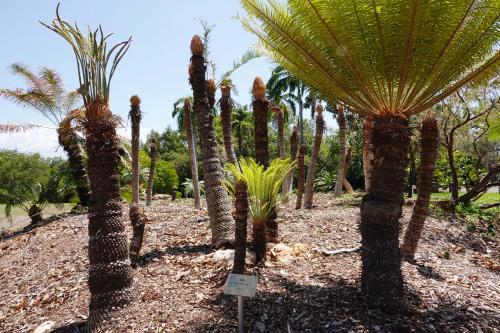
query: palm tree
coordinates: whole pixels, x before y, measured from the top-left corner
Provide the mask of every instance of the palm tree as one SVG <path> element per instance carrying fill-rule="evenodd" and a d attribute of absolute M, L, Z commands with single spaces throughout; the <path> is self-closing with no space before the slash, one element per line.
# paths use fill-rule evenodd
<path fill-rule="evenodd" d="M 157 154 L 157 152 L 156 137 L 152 135 L 150 143 L 150 166 L 147 185 L 146 198 L 146 206 L 150 207 L 152 203 L 152 199 L 154 180 L 156 166 Z"/>
<path fill-rule="evenodd" d="M 226 155 L 228 162 L 233 164 L 237 163 L 236 156 L 233 148 L 232 141 L 232 133 L 231 129 L 232 125 L 232 111 L 234 106 L 234 102 L 231 97 L 231 90 L 232 86 L 231 82 L 228 80 L 221 84 L 220 88 L 222 97 L 219 101 L 221 112 L 220 114 L 222 126 L 224 144 Z"/>
<path fill-rule="evenodd" d="M 240 159 L 239 167 L 233 164 L 228 164 L 227 169 L 237 180 L 244 180 L 248 188 L 248 201 L 250 216 L 252 220 L 253 232 L 253 244 L 256 256 L 256 262 L 258 263 L 265 259 L 266 247 L 266 222 L 279 203 L 278 198 L 282 183 L 286 176 L 294 167 L 294 163 L 287 159 L 284 160 L 276 159 L 266 168 L 252 159 Z M 231 183 L 226 186 L 232 187 Z"/>
<path fill-rule="evenodd" d="M 322 105 L 318 104 L 316 108 L 317 115 L 316 116 L 316 124 L 314 141 L 313 148 L 310 160 L 306 179 L 305 188 L 304 204 L 304 208 L 311 209 L 313 204 L 314 186 L 315 173 L 316 165 L 320 150 L 324 128 L 323 111 L 324 110 Z"/>
<path fill-rule="evenodd" d="M 426 217 L 432 191 L 432 183 L 434 174 L 435 164 L 438 155 L 439 141 L 439 131 L 437 121 L 433 114 L 429 113 L 422 121 L 420 146 L 421 152 L 421 160 L 419 168 L 418 193 L 410 222 L 406 230 L 403 243 L 401 250 L 404 256 L 411 259 L 414 257 L 423 228 Z"/>
<path fill-rule="evenodd" d="M 186 97 L 184 100 L 184 114 L 183 118 L 184 122 L 184 128 L 186 135 L 188 143 L 188 148 L 190 156 L 191 174 L 193 180 L 192 183 L 194 201 L 196 209 L 201 209 L 200 188 L 199 183 L 198 170 L 198 166 L 196 152 L 196 145 L 193 134 L 191 115 L 191 106 L 190 99 Z"/>
<path fill-rule="evenodd" d="M 361 208 L 362 261 L 361 286 L 367 300 L 373 305 L 390 310 L 400 310 L 403 293 L 403 285 L 398 237 L 409 145 L 408 117 L 427 110 L 463 86 L 473 81 L 483 81 L 498 71 L 500 61 L 498 20 L 500 11 L 500 2 L 492 0 L 458 1 L 453 2 L 441 1 L 382 0 L 377 2 L 344 0 L 290 1 L 285 3 L 272 1 L 242 0 L 243 6 L 251 17 L 241 19 L 245 27 L 258 36 L 262 44 L 276 62 L 317 92 L 329 103 L 340 103 L 353 112 L 374 117 L 372 145 L 374 160 L 372 168 L 370 190 L 363 200 Z"/>
<path fill-rule="evenodd" d="M 81 205 L 88 206 L 90 196 L 88 180 L 84 161 L 80 147 L 80 141 L 75 129 L 74 122 L 79 120 L 79 111 L 72 112 L 75 105 L 79 100 L 78 92 L 65 92 L 61 77 L 53 70 L 44 66 L 37 75 L 26 65 L 15 63 L 10 66 L 12 73 L 21 77 L 27 81 L 28 89 L 0 89 L 0 96 L 13 101 L 18 104 L 37 110 L 57 128 L 59 143 L 67 153 L 72 173 Z"/>
<path fill-rule="evenodd" d="M 339 165 L 337 177 L 334 192 L 334 196 L 338 196 L 342 195 L 342 189 L 344 181 L 346 154 L 346 121 L 344 113 L 344 109 L 343 106 L 339 106 L 337 110 L 337 121 L 339 128 Z"/>
<path fill-rule="evenodd" d="M 206 191 L 206 196 L 208 211 L 210 218 L 212 233 L 212 244 L 217 247 L 231 243 L 234 233 L 234 226 L 230 212 L 230 202 L 226 191 L 222 185 L 223 173 L 218 154 L 218 145 L 215 136 L 213 124 L 213 115 L 210 111 L 207 95 L 206 66 L 204 54 L 204 45 L 200 37 L 196 35 L 192 38 L 191 45 L 191 71 L 190 81 L 193 91 L 193 106 L 196 116 L 196 122 L 200 138 L 200 142 L 202 158 L 202 167 Z"/>
<path fill-rule="evenodd" d="M 243 144 L 245 139 L 243 138 L 252 136 L 253 130 L 252 118 L 252 114 L 248 110 L 246 106 L 235 108 L 232 119 L 232 129 L 234 132 L 237 139 L 238 151 L 237 149 L 239 159 L 243 156 L 248 156 L 249 152 L 245 148 Z"/>
<path fill-rule="evenodd" d="M 291 137 L 290 135 L 290 148 L 291 160 L 294 161 L 297 159 L 297 155 L 298 149 L 299 140 L 298 129 L 296 125 L 293 125 Z M 287 177 L 286 182 L 288 186 L 288 188 L 287 192 L 291 191 L 293 187 L 293 179 L 294 175 L 292 171 Z M 285 201 L 287 201 L 289 197 L 285 196 Z"/>
<path fill-rule="evenodd" d="M 254 80 L 252 90 L 253 100 L 252 104 L 254 117 L 254 132 L 255 158 L 256 162 L 266 167 L 269 165 L 269 154 L 268 131 L 268 123 L 267 125 L 268 116 L 269 102 L 266 97 L 266 87 L 260 77 L 256 77 Z"/>
<path fill-rule="evenodd" d="M 89 242 L 88 246 L 89 260 L 89 273 L 88 280 L 90 295 L 89 315 L 87 321 L 87 330 L 92 333 L 103 329 L 105 320 L 112 318 L 113 312 L 131 302 L 132 298 L 131 288 L 133 279 L 130 264 L 127 238 L 122 220 L 122 209 L 118 171 L 120 156 L 118 150 L 119 139 L 116 132 L 118 118 L 111 113 L 109 106 L 110 83 L 117 66 L 129 47 L 131 39 L 120 43 L 110 49 L 106 48 L 109 36 L 104 36 L 101 27 L 85 35 L 76 27 L 60 19 L 58 6 L 56 12 L 57 16 L 51 25 L 42 24 L 62 37 L 71 45 L 76 57 L 80 84 L 79 92 L 82 96 L 85 108 L 85 115 L 82 121 L 85 135 L 88 158 L 88 169 L 91 192 L 91 198 L 89 206 Z"/>
<path fill-rule="evenodd" d="M 278 151 L 280 159 L 285 159 L 285 151 L 284 128 L 284 117 L 283 110 L 278 106 L 272 106 L 271 109 L 275 116 L 277 125 L 278 145 Z M 282 193 L 284 197 L 287 193 L 289 187 L 287 183 L 287 177 L 283 182 Z"/>
<path fill-rule="evenodd" d="M 302 206 L 302 200 L 304 192 L 304 183 L 305 167 L 304 163 L 306 146 L 302 144 L 299 149 L 299 152 L 297 160 L 297 169 L 298 167 L 297 176 L 298 180 L 297 185 L 297 195 L 295 209 L 300 209 Z"/>

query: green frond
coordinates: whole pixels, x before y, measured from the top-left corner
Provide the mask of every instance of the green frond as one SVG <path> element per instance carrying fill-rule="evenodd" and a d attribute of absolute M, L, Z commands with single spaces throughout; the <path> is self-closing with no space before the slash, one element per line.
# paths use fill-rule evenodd
<path fill-rule="evenodd" d="M 290 0 L 285 3 L 277 0 L 241 0 L 242 4 L 249 16 L 239 18 L 245 28 L 257 36 L 262 46 L 275 61 L 317 92 L 330 103 L 338 101 L 349 106 L 353 112 L 374 114 L 399 113 L 410 115 L 422 112 L 463 86 L 475 82 L 483 82 L 497 74 L 500 62 L 498 41 L 500 37 L 500 0 L 473 0 L 455 1 L 433 0 Z"/>
<path fill-rule="evenodd" d="M 250 49 L 245 52 L 240 58 L 234 61 L 231 69 L 223 74 L 221 78 L 218 82 L 216 86 L 218 87 L 225 83 L 230 82 L 230 78 L 233 73 L 247 63 L 254 59 L 259 57 L 260 55 L 256 52 L 255 51 Z M 233 86 L 232 83 L 229 85 Z"/>

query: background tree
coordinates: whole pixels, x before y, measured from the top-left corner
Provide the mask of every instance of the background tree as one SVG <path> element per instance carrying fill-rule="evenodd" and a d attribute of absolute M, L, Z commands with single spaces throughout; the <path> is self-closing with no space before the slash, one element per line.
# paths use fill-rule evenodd
<path fill-rule="evenodd" d="M 201 208 L 200 190 L 199 186 L 198 167 L 196 152 L 196 143 L 194 139 L 193 134 L 191 116 L 191 106 L 189 98 L 184 98 L 184 124 L 185 132 L 187 137 L 188 145 L 191 167 L 191 174 L 194 202 L 197 209 Z"/>
<path fill-rule="evenodd" d="M 334 192 L 334 196 L 338 196 L 342 195 L 342 189 L 344 181 L 345 168 L 346 156 L 346 121 L 344 113 L 344 109 L 342 105 L 337 108 L 337 121 L 339 129 L 339 165 L 337 177 Z"/>
<path fill-rule="evenodd" d="M 302 201 L 304 190 L 305 165 L 304 164 L 305 155 L 306 147 L 305 145 L 301 145 L 299 149 L 299 151 L 297 161 L 297 180 L 298 178 L 297 185 L 297 195 L 295 209 L 300 209 L 302 206 Z"/>
<path fill-rule="evenodd" d="M 371 304 L 392 311 L 400 311 L 403 298 L 403 282 L 400 264 L 399 240 L 399 221 L 402 211 L 405 171 L 408 161 L 409 135 L 407 118 L 429 109 L 461 87 L 473 81 L 485 80 L 498 71 L 500 53 L 496 45 L 500 35 L 497 25 L 500 4 L 489 0 L 459 3 L 411 1 L 407 0 L 381 1 L 377 5 L 346 0 L 336 1 L 334 9 L 329 0 L 307 1 L 290 1 L 285 4 L 269 1 L 243 0 L 242 5 L 251 18 L 241 18 L 243 26 L 258 36 L 263 46 L 276 62 L 313 89 L 319 92 L 327 102 L 348 106 L 352 112 L 373 115 L 373 161 L 370 190 L 363 200 L 361 208 L 362 264 L 361 285 L 363 292 Z"/>
<path fill-rule="evenodd" d="M 146 206 L 151 206 L 152 202 L 153 189 L 155 173 L 157 156 L 156 138 L 154 136 L 151 140 L 150 147 L 150 165 L 147 185 L 146 200 Z"/>
<path fill-rule="evenodd" d="M 308 209 L 312 208 L 314 191 L 314 185 L 316 165 L 320 150 L 323 134 L 324 129 L 323 110 L 323 105 L 319 104 L 316 108 L 317 115 L 316 116 L 316 124 L 314 142 L 313 148 L 309 164 L 305 186 L 304 208 Z"/>
<path fill-rule="evenodd" d="M 207 96 L 206 67 L 204 55 L 204 46 L 200 36 L 193 36 L 191 43 L 191 49 L 192 55 L 191 59 L 192 69 L 192 74 L 190 78 L 190 82 L 193 90 L 193 106 L 196 116 L 196 121 L 200 137 L 200 141 L 202 161 L 202 167 L 206 189 L 206 196 L 208 211 L 210 218 L 212 233 L 212 244 L 217 247 L 229 244 L 234 236 L 233 229 L 233 222 L 230 215 L 229 200 L 227 193 L 222 185 L 223 172 L 218 155 L 218 146 L 215 137 L 213 126 L 213 116 L 210 112 Z"/>
<path fill-rule="evenodd" d="M 51 69 L 44 67 L 36 74 L 26 65 L 15 63 L 10 66 L 12 73 L 25 79 L 28 86 L 26 89 L 0 89 L 0 96 L 10 100 L 16 103 L 35 110 L 39 112 L 57 128 L 59 144 L 63 147 L 68 156 L 73 176 L 76 183 L 81 205 L 87 206 L 90 198 L 88 180 L 84 161 L 80 147 L 80 141 L 75 131 L 75 127 L 72 123 L 79 120 L 78 111 L 71 112 L 79 101 L 78 92 L 66 92 L 61 79 L 58 73 Z"/>
<path fill-rule="evenodd" d="M 239 159 L 243 156 L 250 156 L 253 149 L 252 144 L 250 144 L 251 138 L 253 134 L 252 114 L 248 110 L 247 106 L 236 107 L 233 113 L 232 122 L 232 128 L 235 135 L 237 139 L 238 151 L 237 149 Z"/>
<path fill-rule="evenodd" d="M 129 47 L 130 40 L 122 42 L 110 49 L 107 48 L 107 39 L 100 28 L 85 36 L 78 29 L 61 19 L 57 8 L 57 18 L 52 21 L 52 26 L 44 25 L 65 39 L 71 46 L 74 51 L 77 62 L 80 85 L 79 91 L 83 98 L 85 109 L 85 115 L 83 122 L 88 158 L 88 168 L 91 191 L 91 198 L 89 206 L 89 243 L 88 247 L 89 259 L 89 274 L 88 281 L 90 293 L 89 315 L 87 321 L 87 331 L 92 332 L 102 330 L 104 320 L 111 318 L 113 312 L 131 302 L 132 273 L 130 266 L 127 239 L 122 221 L 122 210 L 118 172 L 119 156 L 116 129 L 119 120 L 109 110 L 109 101 L 110 83 L 117 66 Z"/>

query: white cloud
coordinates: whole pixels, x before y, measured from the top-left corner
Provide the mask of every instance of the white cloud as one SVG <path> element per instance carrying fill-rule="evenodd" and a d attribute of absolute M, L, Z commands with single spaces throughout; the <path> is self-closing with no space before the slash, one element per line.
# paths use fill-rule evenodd
<path fill-rule="evenodd" d="M 55 129 L 45 128 L 34 128 L 25 132 L 19 133 L 0 134 L 0 149 L 16 150 L 20 152 L 35 153 L 39 153 L 44 156 L 64 156 L 64 152 L 58 143 L 57 134 Z"/>

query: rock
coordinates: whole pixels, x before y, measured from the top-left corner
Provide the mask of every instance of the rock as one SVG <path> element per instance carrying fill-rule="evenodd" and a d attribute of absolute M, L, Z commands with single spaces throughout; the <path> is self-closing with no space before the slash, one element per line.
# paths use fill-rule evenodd
<path fill-rule="evenodd" d="M 45 321 L 34 330 L 33 333 L 46 333 L 51 331 L 55 324 L 55 322 L 53 321 Z"/>
<path fill-rule="evenodd" d="M 166 194 L 155 194 L 152 199 L 155 200 L 165 200 L 169 198 L 170 198 L 170 196 Z"/>
<path fill-rule="evenodd" d="M 217 262 L 223 261 L 230 262 L 234 262 L 234 250 L 230 249 L 225 249 L 227 250 L 218 250 L 212 255 L 212 259 Z"/>
<path fill-rule="evenodd" d="M 260 332 L 261 333 L 265 332 L 266 326 L 264 323 L 260 322 L 256 322 L 254 325 L 254 329 L 256 332 Z"/>

